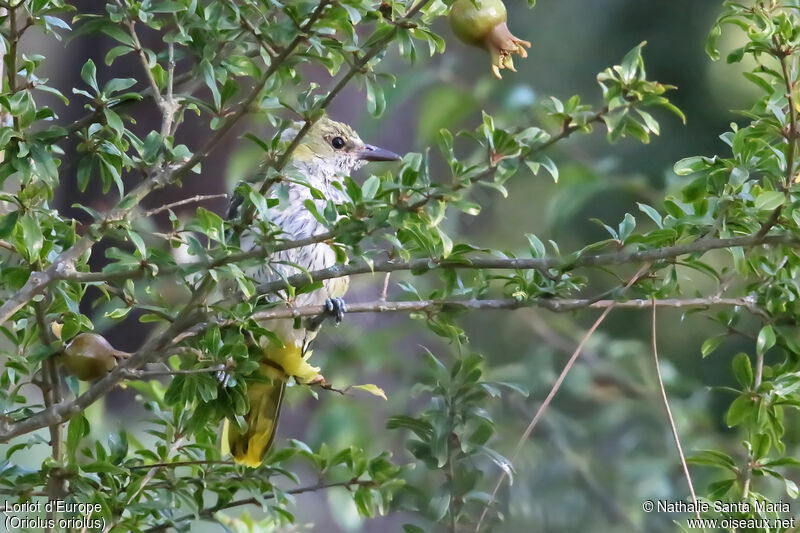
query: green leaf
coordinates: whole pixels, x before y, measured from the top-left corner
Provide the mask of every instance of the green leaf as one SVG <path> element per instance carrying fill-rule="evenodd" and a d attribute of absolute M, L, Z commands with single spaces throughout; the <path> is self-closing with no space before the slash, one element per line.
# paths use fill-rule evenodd
<path fill-rule="evenodd" d="M 541 156 L 538 161 L 551 175 L 554 181 L 554 182 L 558 183 L 559 177 L 559 173 L 557 165 L 550 158 L 546 156 Z"/>
<path fill-rule="evenodd" d="M 627 82 L 631 82 L 638 78 L 639 76 L 644 77 L 644 63 L 641 53 L 642 47 L 646 45 L 646 41 L 643 41 L 627 53 L 623 59 L 620 66 L 623 79 Z"/>
<path fill-rule="evenodd" d="M 43 248 L 44 237 L 38 221 L 27 213 L 21 217 L 20 222 L 22 230 L 22 237 L 24 245 L 26 249 L 28 258 L 32 261 L 39 260 L 39 253 Z"/>
<path fill-rule="evenodd" d="M 785 487 L 787 494 L 790 498 L 795 499 L 800 495 L 797 484 L 793 481 L 785 477 L 784 481 Z"/>
<path fill-rule="evenodd" d="M 19 218 L 19 211 L 13 211 L 9 213 L 4 215 L 0 215 L 0 238 L 6 238 L 11 235 L 16 225 Z"/>
<path fill-rule="evenodd" d="M 709 164 L 709 162 L 707 158 L 700 156 L 692 156 L 680 160 L 674 164 L 673 171 L 680 176 L 686 176 L 700 171 L 707 168 Z"/>
<path fill-rule="evenodd" d="M 208 60 L 205 59 L 201 61 L 199 66 L 201 73 L 206 85 L 212 93 L 215 109 L 219 109 L 221 104 L 221 97 L 216 80 L 213 67 Z"/>
<path fill-rule="evenodd" d="M 757 338 L 756 348 L 759 355 L 763 355 L 767 351 L 775 345 L 776 341 L 775 333 L 771 325 L 762 326 Z"/>
<path fill-rule="evenodd" d="M 116 58 L 120 57 L 133 51 L 133 49 L 129 46 L 123 45 L 119 45 L 110 49 L 107 53 L 105 57 L 105 63 L 110 66 Z"/>
<path fill-rule="evenodd" d="M 380 186 L 380 179 L 375 176 L 370 176 L 364 183 L 361 188 L 362 196 L 363 200 L 369 200 L 373 199 L 378 190 Z"/>
<path fill-rule="evenodd" d="M 754 376 L 750 358 L 746 353 L 738 353 L 733 359 L 732 364 L 734 375 L 740 384 L 747 389 L 751 389 L 754 382 Z"/>
<path fill-rule="evenodd" d="M 624 218 L 619 227 L 619 240 L 624 242 L 632 233 L 636 226 L 636 221 L 634 217 L 630 214 L 626 213 Z"/>
<path fill-rule="evenodd" d="M 709 466 L 716 466 L 735 472 L 737 471 L 737 465 L 733 458 L 723 452 L 715 450 L 701 450 L 695 455 L 687 458 L 687 461 L 695 464 Z"/>
<path fill-rule="evenodd" d="M 89 58 L 83 66 L 81 70 L 81 77 L 89 86 L 93 88 L 96 93 L 99 93 L 99 90 L 96 77 L 96 66 L 93 61 Z"/>
<path fill-rule="evenodd" d="M 764 191 L 755 198 L 755 208 L 759 211 L 772 211 L 782 205 L 786 200 L 785 194 L 779 191 Z"/>
<path fill-rule="evenodd" d="M 544 245 L 540 239 L 536 235 L 527 233 L 529 234 L 525 234 L 530 246 L 530 251 L 533 258 L 542 258 L 546 256 L 546 249 Z"/>
<path fill-rule="evenodd" d="M 752 398 L 747 394 L 738 397 L 730 406 L 726 415 L 726 423 L 730 428 L 738 425 L 748 418 L 755 416 L 757 409 L 756 405 Z"/>
<path fill-rule="evenodd" d="M 89 434 L 89 423 L 81 413 L 73 416 L 69 423 L 67 433 L 67 439 L 66 443 L 68 452 L 73 460 L 79 445 L 82 438 Z"/>
<path fill-rule="evenodd" d="M 372 77 L 366 77 L 367 101 L 367 108 L 371 115 L 378 117 L 382 115 L 386 107 L 386 102 L 383 89 L 379 83 Z"/>
<path fill-rule="evenodd" d="M 362 385 L 354 385 L 350 388 L 356 389 L 363 390 L 373 395 L 381 398 L 385 400 L 389 400 L 388 399 L 383 389 L 373 384 L 366 384 Z"/>
<path fill-rule="evenodd" d="M 724 334 L 720 334 L 705 340 L 701 348 L 702 357 L 705 358 L 718 348 L 720 344 L 724 341 L 727 336 Z"/>
<path fill-rule="evenodd" d="M 650 206 L 642 203 L 637 203 L 639 209 L 654 221 L 659 228 L 663 228 L 663 220 L 661 214 L 657 210 Z"/>

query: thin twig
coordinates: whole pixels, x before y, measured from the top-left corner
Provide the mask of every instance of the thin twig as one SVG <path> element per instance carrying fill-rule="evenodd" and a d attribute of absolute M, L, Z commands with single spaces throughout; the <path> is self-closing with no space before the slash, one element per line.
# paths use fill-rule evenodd
<path fill-rule="evenodd" d="M 141 43 L 135 28 L 135 21 L 128 16 L 121 0 L 114 0 L 121 11 L 125 23 L 134 45 L 134 49 L 140 60 L 153 97 L 162 115 L 161 137 L 167 138 L 171 132 L 175 114 L 177 108 L 173 96 L 174 72 L 175 67 L 174 54 L 174 45 L 172 41 L 167 42 L 168 50 L 167 84 L 166 93 L 162 94 L 150 66 L 148 57 Z"/>
<path fill-rule="evenodd" d="M 225 193 L 219 193 L 221 194 L 198 195 L 167 204 L 158 207 L 144 212 L 143 217 L 149 217 L 167 210 L 177 207 L 189 204 L 196 203 L 213 199 L 226 198 L 229 196 Z"/>
<path fill-rule="evenodd" d="M 790 75 L 787 63 L 787 53 L 781 48 L 777 37 L 773 37 L 775 46 L 773 52 L 777 57 L 781 67 L 789 110 L 789 125 L 785 136 L 787 141 L 786 166 L 784 182 L 781 187 L 788 202 L 791 198 L 789 192 L 794 176 L 794 166 L 798 123 L 793 94 L 793 88 L 794 82 Z M 758 231 L 757 236 L 764 237 L 778 222 L 785 206 L 785 202 L 772 211 L 769 218 L 763 223 Z"/>
<path fill-rule="evenodd" d="M 763 378 L 764 356 L 764 352 L 761 350 L 756 350 L 756 362 L 754 376 L 753 390 L 757 390 L 761 386 Z M 753 463 L 753 458 L 751 454 L 748 454 L 747 461 L 744 470 L 743 495 L 743 499 L 748 499 L 752 477 Z"/>
<path fill-rule="evenodd" d="M 125 374 L 125 379 L 145 379 L 170 376 L 183 375 L 204 374 L 218 372 L 225 369 L 225 365 L 221 364 L 210 367 L 194 369 L 172 370 L 128 370 Z"/>
<path fill-rule="evenodd" d="M 518 441 L 513 453 L 509 459 L 513 463 L 540 419 L 546 410 L 581 353 L 585 344 L 616 305 L 609 305 L 592 325 L 581 340 L 560 374 Z M 483 510 L 474 531 L 479 532 L 488 513 L 489 508 L 495 500 L 498 492 L 508 473 L 507 469 L 503 469 L 496 483 L 488 501 L 484 504 Z M 641 267 L 625 286 L 626 289 L 631 287 L 650 267 L 650 262 Z"/>
<path fill-rule="evenodd" d="M 621 301 L 609 299 L 532 298 L 527 300 L 507 299 L 464 300 L 452 299 L 397 301 L 385 301 L 381 299 L 369 302 L 348 303 L 347 314 L 361 313 L 412 312 L 416 311 L 433 312 L 441 310 L 509 310 L 534 307 L 539 307 L 555 312 L 566 312 L 581 309 L 602 309 L 613 307 L 643 309 L 649 307 L 652 302 L 648 299 L 637 299 Z M 741 307 L 760 312 L 754 299 L 749 297 L 737 298 L 725 298 L 717 296 L 689 298 L 672 298 L 657 300 L 656 304 L 661 307 L 676 308 L 688 308 L 718 306 L 726 306 Z M 283 307 L 256 312 L 250 318 L 259 321 L 284 318 L 294 318 L 318 316 L 325 310 L 321 304 L 295 307 Z"/>
<path fill-rule="evenodd" d="M 676 425 L 671 410 L 660 370 L 657 345 L 657 323 L 656 319 L 657 315 L 657 307 L 656 300 L 652 298 L 652 345 L 655 368 L 661 394 L 670 425 L 672 433 L 680 459 L 686 480 L 695 506 L 696 518 L 701 519 L 697 498 L 680 440 Z"/>
<path fill-rule="evenodd" d="M 174 42 L 167 42 L 168 52 L 167 84 L 166 91 L 161 103 L 163 116 L 161 135 L 165 138 L 173 134 L 173 124 L 177 107 L 174 97 L 174 73 L 176 65 L 174 55 Z"/>
<path fill-rule="evenodd" d="M 129 18 L 126 9 L 121 0 L 115 0 L 116 5 L 120 10 L 122 16 L 126 27 L 134 45 L 134 50 L 138 56 L 153 97 L 157 104 L 161 108 L 163 104 L 163 99 L 157 82 L 150 68 L 148 57 L 140 41 L 137 33 L 135 29 L 135 22 Z"/>
<path fill-rule="evenodd" d="M 510 269 L 547 271 L 551 269 L 567 271 L 575 268 L 671 260 L 679 256 L 729 248 L 779 245 L 800 248 L 800 239 L 788 234 L 767 236 L 760 239 L 755 235 L 729 238 L 699 239 L 690 243 L 638 251 L 623 250 L 593 255 L 573 255 L 565 257 L 525 258 L 506 258 L 488 257 L 460 258 L 457 262 L 439 258 L 421 258 L 404 261 L 388 259 L 368 263 L 361 261 L 353 261 L 347 265 L 338 265 L 325 269 L 292 275 L 286 279 L 270 282 L 259 287 L 259 294 L 274 293 L 285 289 L 287 285 L 297 287 L 317 281 L 375 272 L 420 271 L 443 269 Z M 203 260 L 177 265 L 167 265 L 159 268 L 159 275 L 213 269 L 227 264 L 268 257 L 279 251 L 283 251 L 335 239 L 335 232 L 329 231 L 309 237 L 228 255 L 214 260 Z M 47 277 L 49 281 L 60 280 L 82 282 L 119 281 L 144 277 L 150 270 L 142 268 L 109 272 L 87 272 L 63 271 L 53 278 Z M 0 308 L 0 325 L 3 316 Z"/>
<path fill-rule="evenodd" d="M 190 466 L 210 466 L 214 465 L 235 466 L 235 461 L 217 460 L 195 460 L 191 461 L 180 461 L 157 463 L 129 466 L 126 468 L 131 471 L 152 468 L 174 468 Z"/>
<path fill-rule="evenodd" d="M 41 370 L 43 378 L 42 383 L 42 391 L 46 408 L 50 407 L 61 402 L 61 375 L 52 355 L 42 362 Z M 44 346 L 52 346 L 55 340 L 52 332 L 48 326 L 45 314 L 45 301 L 34 302 L 34 307 L 40 340 Z M 47 484 L 48 499 L 54 501 L 63 498 L 65 491 L 65 484 L 60 467 L 55 467 L 50 472 Z M 60 466 L 63 456 L 63 437 L 60 423 L 50 425 L 49 430 L 50 437 L 51 457 L 56 464 Z M 56 508 L 52 508 L 47 512 L 48 522 L 45 527 L 45 531 L 51 531 L 50 523 L 55 523 L 58 515 Z"/>
<path fill-rule="evenodd" d="M 207 509 L 202 510 L 197 513 L 192 513 L 184 515 L 164 523 L 157 525 L 145 530 L 145 533 L 154 533 L 163 531 L 177 523 L 184 522 L 196 518 L 206 519 L 211 517 L 218 512 L 232 508 L 251 505 L 261 505 L 263 500 L 268 500 L 276 498 L 274 493 L 261 495 L 261 498 L 245 498 L 231 501 L 225 504 L 220 504 Z M 290 490 L 282 491 L 283 494 L 295 495 L 340 487 L 349 489 L 353 487 L 373 487 L 377 484 L 371 480 L 364 480 L 352 479 L 347 481 L 326 483 L 321 482 L 308 486 Z"/>
<path fill-rule="evenodd" d="M 383 285 L 381 291 L 379 301 L 385 302 L 387 299 L 388 290 L 391 273 L 387 272 L 384 277 Z"/>

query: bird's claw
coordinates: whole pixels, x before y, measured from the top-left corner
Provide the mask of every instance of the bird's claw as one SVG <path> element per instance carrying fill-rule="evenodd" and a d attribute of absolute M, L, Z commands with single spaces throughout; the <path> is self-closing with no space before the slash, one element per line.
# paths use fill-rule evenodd
<path fill-rule="evenodd" d="M 232 376 L 229 370 L 232 370 L 234 364 L 232 359 L 228 359 L 224 367 L 222 367 L 215 372 L 214 371 L 214 376 L 220 384 L 222 388 L 227 388 L 230 380 Z"/>
<path fill-rule="evenodd" d="M 329 298 L 326 300 L 324 305 L 325 313 L 332 318 L 337 326 L 342 322 L 344 315 L 347 311 L 347 305 L 343 298 L 335 297 L 337 298 Z"/>

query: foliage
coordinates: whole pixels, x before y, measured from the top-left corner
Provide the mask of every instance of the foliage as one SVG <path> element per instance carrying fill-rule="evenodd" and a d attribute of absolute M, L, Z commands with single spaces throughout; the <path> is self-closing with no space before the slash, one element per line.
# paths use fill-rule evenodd
<path fill-rule="evenodd" d="M 664 95 L 675 87 L 647 79 L 641 43 L 598 76 L 600 105 L 587 105 L 579 96 L 542 98 L 523 113 L 484 112 L 478 124 L 459 132 L 450 123 L 431 129 L 437 150 L 406 154 L 400 166 L 360 181 L 347 176 L 335 203 L 290 165 L 292 154 L 310 128 L 351 82 L 365 89 L 364 107 L 377 118 L 386 112 L 395 78 L 382 66 L 445 53 L 445 38 L 436 32 L 451 3 L 438 0 L 256 2 L 251 0 L 108 2 L 103 13 L 88 13 L 58 0 L 0 1 L 5 58 L 0 135 L 0 204 L 2 373 L 0 377 L 0 442 L 8 444 L 0 468 L 0 492 L 17 501 L 44 499 L 97 503 L 107 531 L 190 531 L 197 520 L 214 520 L 235 531 L 259 531 L 304 524 L 294 495 L 343 488 L 364 518 L 403 510 L 411 515 L 406 531 L 488 529 L 513 516 L 491 488 L 500 472 L 512 479 L 521 442 L 514 448 L 498 436 L 497 411 L 524 397 L 524 387 L 493 378 L 500 372 L 469 347 L 463 312 L 538 307 L 556 312 L 591 308 L 670 306 L 713 315 L 721 331 L 697 348 L 706 358 L 733 335 L 752 337 L 749 350 L 731 359 L 736 381 L 725 421 L 744 435 L 743 450 L 708 449 L 691 460 L 722 472 L 701 494 L 702 498 L 752 501 L 798 495 L 785 467 L 798 465 L 786 449 L 786 413 L 800 404 L 796 332 L 799 218 L 796 199 L 798 115 L 796 80 L 800 35 L 797 7 L 791 2 L 726 3 L 706 49 L 718 58 L 715 40 L 729 24 L 745 30 L 747 42 L 728 56 L 729 63 L 753 57 L 759 66 L 744 75 L 762 94 L 721 139 L 730 147 L 730 156 L 693 156 L 675 163 L 674 173 L 693 178 L 675 195 L 629 208 L 621 221 L 597 221 L 609 236 L 563 254 L 557 242 L 512 228 L 515 250 L 487 248 L 460 233 L 454 223 L 512 195 L 517 182 L 546 173 L 558 184 L 562 171 L 550 151 L 569 137 L 603 126 L 611 143 L 627 138 L 646 143 L 661 132 L 657 115 L 685 117 Z M 246 470 L 220 455 L 217 433 L 223 418 L 243 427 L 248 385 L 257 381 L 258 343 L 276 341 L 265 319 L 315 316 L 321 308 L 282 306 L 268 295 L 293 296 L 319 288 L 323 280 L 376 272 L 392 273 L 406 297 L 351 306 L 357 312 L 411 312 L 454 354 L 448 364 L 426 349 L 422 373 L 400 385 L 424 397 L 427 408 L 402 406 L 386 423 L 392 434 L 404 437 L 410 455 L 397 459 L 369 442 L 311 446 L 296 439 L 273 450 L 260 470 Z M 183 218 L 170 203 L 148 210 L 143 206 L 156 193 L 207 178 L 202 165 L 246 119 L 271 125 L 271 131 L 244 134 L 258 152 L 259 166 L 235 187 L 244 204 L 233 219 L 199 206 Z M 58 358 L 77 333 L 145 323 L 147 335 L 107 376 L 86 386 L 66 374 Z M 79 85 L 63 90 L 40 75 L 46 57 L 20 52 L 20 38 L 34 27 L 52 39 L 106 38 L 104 65 L 82 60 Z M 340 265 L 256 286 L 249 272 L 274 261 L 275 253 L 320 241 L 334 246 Z M 291 240 L 267 216 L 286 206 L 288 183 L 308 186 L 314 199 L 304 205 L 328 231 L 305 240 Z M 92 405 L 120 386 L 133 390 L 146 411 L 146 430 L 109 429 Z M 58 204 L 57 192 L 69 182 L 87 197 L 99 189 L 105 208 L 76 199 L 74 212 Z M 243 249 L 239 235 L 251 225 L 263 236 L 255 249 Z M 140 69 L 134 78 L 112 77 L 118 61 Z M 307 80 L 318 70 L 331 75 L 327 89 Z M 243 506 L 260 508 L 259 521 L 230 510 Z M 199 145 L 189 140 L 198 123 L 210 129 Z M 157 122 L 137 121 L 141 105 L 158 114 Z M 31 466 L 27 452 L 48 448 L 48 457 Z M 712 280 L 701 292 L 692 282 L 694 272 Z M 318 394 L 310 387 L 292 384 L 297 397 Z M 73 123 L 61 119 L 77 108 L 87 113 Z M 769 476 L 782 482 L 781 494 L 761 480 Z M 376 385 L 355 385 L 350 388 L 384 395 Z M 153 221 L 160 212 L 169 216 L 166 231 Z M 602 272 L 612 273 L 613 283 L 595 281 Z M 321 404 L 337 399 L 320 390 Z"/>

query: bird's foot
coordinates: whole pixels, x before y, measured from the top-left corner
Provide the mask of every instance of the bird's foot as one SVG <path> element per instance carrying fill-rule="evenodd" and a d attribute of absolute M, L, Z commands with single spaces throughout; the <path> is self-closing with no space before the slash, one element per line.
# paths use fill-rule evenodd
<path fill-rule="evenodd" d="M 335 325 L 339 325 L 343 319 L 344 315 L 347 311 L 347 305 L 343 298 L 335 297 L 337 298 L 328 298 L 324 305 L 326 314 L 334 320 Z"/>
<path fill-rule="evenodd" d="M 319 328 L 324 321 L 329 318 L 333 319 L 336 326 L 340 324 L 343 319 L 344 315 L 347 311 L 347 305 L 343 298 L 327 298 L 323 307 L 323 312 L 319 315 L 308 320 L 307 324 L 307 328 L 313 331 Z"/>
<path fill-rule="evenodd" d="M 235 365 L 235 364 L 232 358 L 229 358 L 226 362 L 226 364 L 214 372 L 214 376 L 220 384 L 221 388 L 227 388 L 229 384 L 231 377 L 231 371 Z"/>

